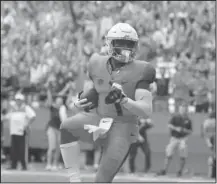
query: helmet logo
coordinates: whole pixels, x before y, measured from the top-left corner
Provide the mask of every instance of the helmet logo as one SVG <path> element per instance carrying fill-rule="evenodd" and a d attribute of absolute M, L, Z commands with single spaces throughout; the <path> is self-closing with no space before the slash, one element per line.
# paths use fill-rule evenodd
<path fill-rule="evenodd" d="M 129 35 L 125 35 L 124 38 L 125 39 L 129 38 L 130 36 Z"/>
<path fill-rule="evenodd" d="M 120 30 L 127 33 L 131 33 L 132 29 L 131 31 L 131 27 L 124 25 L 122 28 L 120 25 Z"/>

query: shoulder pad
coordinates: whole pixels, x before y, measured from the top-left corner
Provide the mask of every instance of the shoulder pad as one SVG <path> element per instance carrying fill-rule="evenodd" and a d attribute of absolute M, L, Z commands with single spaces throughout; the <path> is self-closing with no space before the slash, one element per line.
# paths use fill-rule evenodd
<path fill-rule="evenodd" d="M 91 75 L 91 74 L 94 69 L 96 70 L 96 68 L 100 68 L 98 67 L 105 65 L 105 67 L 108 60 L 110 57 L 106 55 L 105 57 L 105 55 L 101 55 L 97 53 L 94 53 L 91 57 L 88 63 L 88 71 L 90 75 Z"/>
<path fill-rule="evenodd" d="M 99 59 L 97 59 L 99 55 L 98 53 L 93 53 L 89 60 L 89 64 L 93 64 Z"/>
<path fill-rule="evenodd" d="M 100 54 L 96 53 L 92 54 L 92 55 L 89 61 L 90 64 L 96 64 L 98 62 L 107 62 L 110 57 L 107 55 Z"/>
<path fill-rule="evenodd" d="M 149 84 L 153 83 L 155 81 L 156 77 L 156 70 L 155 69 L 150 63 L 146 62 L 145 61 L 144 72 L 143 79 L 149 82 Z"/>

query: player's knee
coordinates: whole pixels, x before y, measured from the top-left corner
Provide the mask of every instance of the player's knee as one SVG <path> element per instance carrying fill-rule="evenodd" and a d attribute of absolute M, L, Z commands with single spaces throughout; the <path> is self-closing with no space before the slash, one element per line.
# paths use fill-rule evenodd
<path fill-rule="evenodd" d="M 60 129 L 61 135 L 61 144 L 65 144 L 73 142 L 78 141 L 78 138 L 73 135 L 72 133 L 65 129 Z"/>

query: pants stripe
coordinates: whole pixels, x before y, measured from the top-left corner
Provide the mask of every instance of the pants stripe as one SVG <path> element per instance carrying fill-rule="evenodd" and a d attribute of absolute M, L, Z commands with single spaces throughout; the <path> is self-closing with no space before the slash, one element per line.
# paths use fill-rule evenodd
<path fill-rule="evenodd" d="M 130 145 L 129 149 L 121 163 L 119 167 L 115 173 L 114 173 L 112 178 L 114 178 L 117 174 L 122 166 L 126 160 L 132 148 L 132 145 Z"/>

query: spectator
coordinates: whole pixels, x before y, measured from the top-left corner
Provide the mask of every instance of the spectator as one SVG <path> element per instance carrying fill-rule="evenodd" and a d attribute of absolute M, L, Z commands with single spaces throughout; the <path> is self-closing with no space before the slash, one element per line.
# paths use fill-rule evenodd
<path fill-rule="evenodd" d="M 173 91 L 173 97 L 175 101 L 175 111 L 177 112 L 180 105 L 181 104 L 185 102 L 189 102 L 190 98 L 190 93 L 192 81 L 190 74 L 187 69 L 185 63 L 181 63 L 178 67 L 178 71 L 174 76 L 171 81 L 171 83 Z"/>
<path fill-rule="evenodd" d="M 188 116 L 187 111 L 187 105 L 188 104 L 184 103 L 179 106 L 179 113 L 173 115 L 168 125 L 171 133 L 171 135 L 169 143 L 166 148 L 166 155 L 164 169 L 157 174 L 161 175 L 165 175 L 171 162 L 175 149 L 178 147 L 180 152 L 180 168 L 178 172 L 177 171 L 177 176 L 181 176 L 184 168 L 187 155 L 187 147 L 186 142 L 188 137 L 192 132 L 192 123 Z"/>
<path fill-rule="evenodd" d="M 167 98 L 169 94 L 168 92 L 169 88 L 169 86 L 170 78 L 169 73 L 166 68 L 162 67 L 159 67 L 159 71 L 157 70 L 158 71 L 156 77 L 156 84 L 157 88 L 155 102 L 156 111 L 161 112 L 169 109 L 168 108 Z"/>
<path fill-rule="evenodd" d="M 153 127 L 152 121 L 149 119 L 145 119 L 141 118 L 137 121 L 139 121 L 139 127 L 140 125 L 138 138 L 137 142 L 132 144 L 131 150 L 129 154 L 129 157 L 130 171 L 132 174 L 135 173 L 135 160 L 137 153 L 138 148 L 140 147 L 145 155 L 145 168 L 144 172 L 146 173 L 150 170 L 151 166 L 151 152 L 149 143 L 147 134 L 147 130 Z"/>
<path fill-rule="evenodd" d="M 205 79 L 205 75 L 201 72 L 197 72 L 196 77 L 196 79 L 194 83 L 194 94 L 195 98 L 196 112 L 200 113 L 203 112 L 208 113 L 209 106 L 208 97 L 208 92 L 209 92 L 207 80 Z"/>
<path fill-rule="evenodd" d="M 27 88 L 30 84 L 29 78 L 33 84 L 37 83 L 37 88 L 43 88 L 52 73 L 51 70 L 58 70 L 60 63 L 68 67 L 74 65 L 75 60 L 70 58 L 79 58 L 78 60 L 87 60 L 94 51 L 95 45 L 105 33 L 108 28 L 115 22 L 126 21 L 133 23 L 143 41 L 141 49 L 139 50 L 138 57 L 143 60 L 153 61 L 162 54 L 163 60 L 168 60 L 174 56 L 174 51 L 179 52 L 181 56 L 186 50 L 193 55 L 199 56 L 203 52 L 205 54 L 215 49 L 214 39 L 215 35 L 214 17 L 215 13 L 213 2 L 203 2 L 200 7 L 197 3 L 189 2 L 183 4 L 183 2 L 173 3 L 163 3 L 153 4 L 152 2 L 146 3 L 135 3 L 127 2 L 109 4 L 88 2 L 86 5 L 95 12 L 87 11 L 82 16 L 83 6 L 78 5 L 81 9 L 76 17 L 77 21 L 82 24 L 83 30 L 73 28 L 68 11 L 63 8 L 61 3 L 48 4 L 44 2 L 31 3 L 31 4 L 19 2 L 14 6 L 13 2 L 3 2 L 1 21 L 2 27 L 2 51 L 3 59 L 1 63 L 16 67 L 16 75 L 19 82 L 22 88 Z M 27 66 L 31 66 L 37 62 L 31 72 Z M 51 8 L 46 11 L 42 10 L 45 5 Z M 58 10 L 50 11 L 55 4 Z M 101 20 L 98 22 L 94 21 L 94 16 Z M 37 14 L 33 14 L 32 8 L 36 10 Z M 86 57 L 85 59 L 81 59 L 82 53 Z M 42 22 L 41 17 L 46 17 Z M 40 76 L 45 79 L 39 80 Z M 194 61 L 191 57 L 190 63 Z M 53 16 L 55 21 L 51 21 Z M 45 72 L 48 76 L 43 76 Z M 56 72 L 54 77 L 57 78 Z"/>
<path fill-rule="evenodd" d="M 7 92 L 11 90 L 16 91 L 19 89 L 19 82 L 16 69 L 17 68 L 13 67 L 11 69 L 11 75 L 9 74 L 10 75 L 8 79 L 7 77 L 6 80 L 4 84 L 3 83 L 5 91 L 7 91 Z"/>
<path fill-rule="evenodd" d="M 24 103 L 24 97 L 23 95 L 18 93 L 15 96 L 16 103 L 12 106 L 10 106 L 10 107 L 7 114 L 4 118 L 9 121 L 10 125 L 11 145 L 11 165 L 8 169 L 16 169 L 17 167 L 17 161 L 21 161 L 22 166 L 22 170 L 27 170 L 27 162 L 28 155 L 25 155 L 29 152 L 26 152 L 27 146 L 26 138 L 28 129 L 30 125 L 34 120 L 36 116 L 36 115 L 33 109 L 29 106 Z"/>
<path fill-rule="evenodd" d="M 4 106 L 4 102 L 1 98 L 1 161 L 5 161 L 6 157 L 4 154 L 3 150 L 4 142 L 4 130 L 3 132 L 4 126 L 4 120 L 5 116 L 7 113 L 6 107 Z"/>
<path fill-rule="evenodd" d="M 47 125 L 46 130 L 46 131 L 48 139 L 47 161 L 46 170 L 50 170 L 54 171 L 58 169 L 58 163 L 60 155 L 60 147 L 59 149 L 60 141 L 60 130 L 59 130 L 61 122 L 67 115 L 66 114 L 66 109 L 64 105 L 63 104 L 63 98 L 58 96 L 57 96 L 55 100 L 54 101 L 50 90 L 48 87 L 47 94 L 47 106 L 49 107 L 50 111 L 50 119 Z"/>

